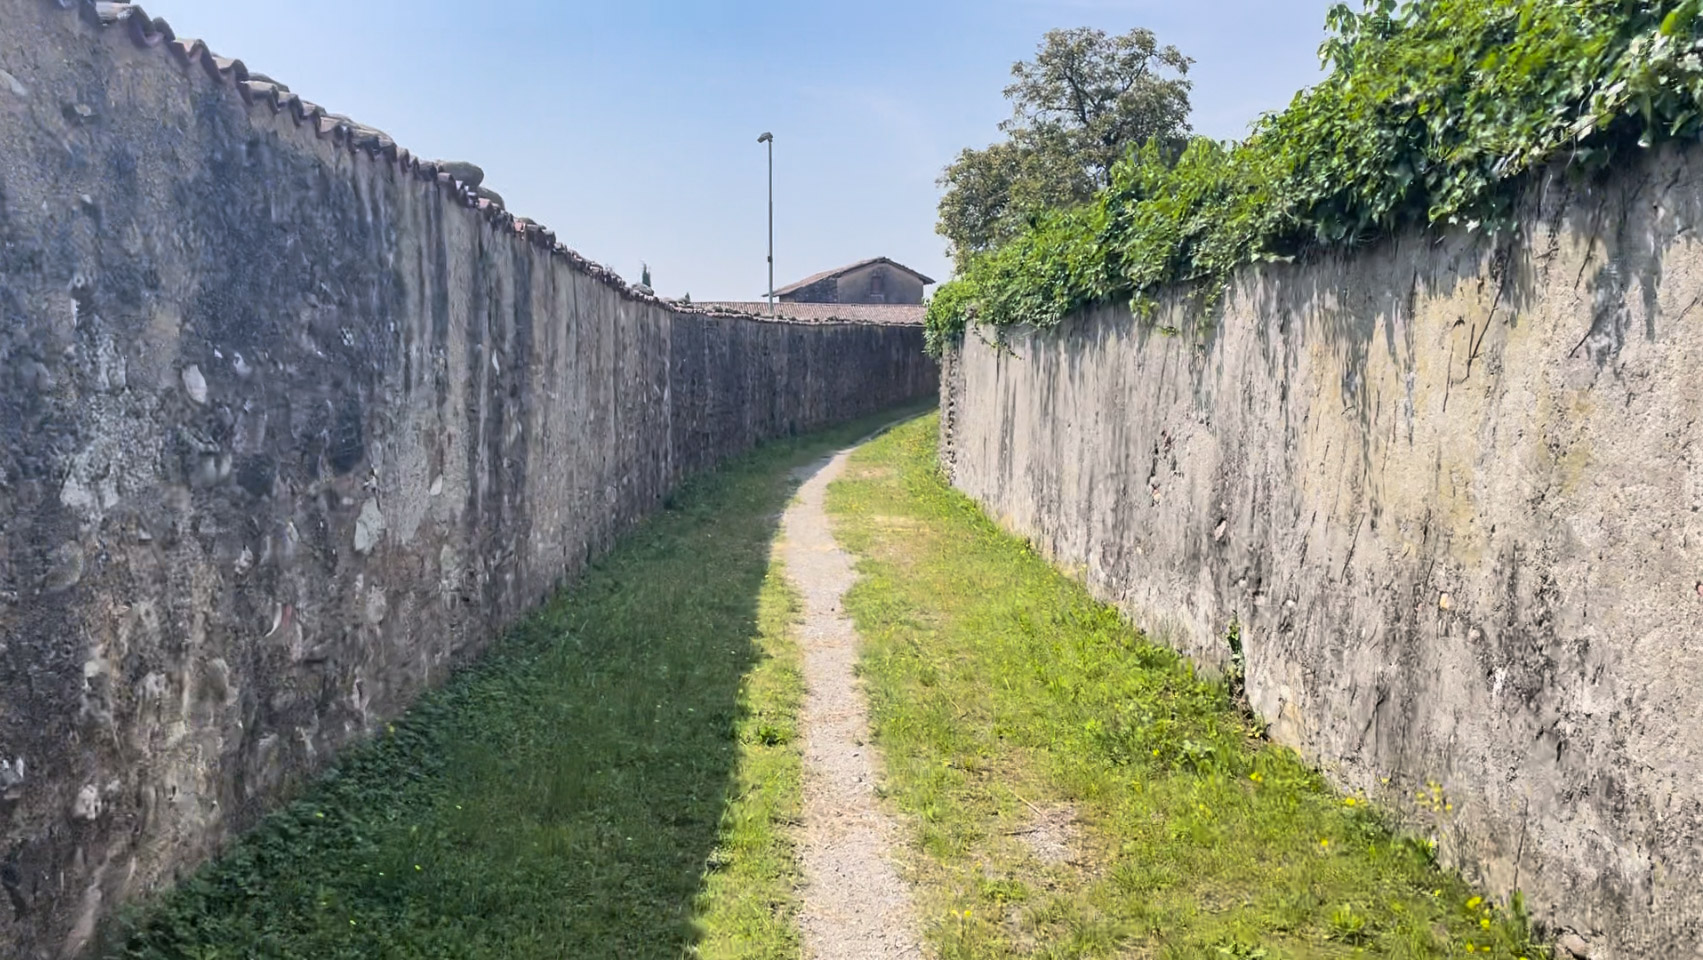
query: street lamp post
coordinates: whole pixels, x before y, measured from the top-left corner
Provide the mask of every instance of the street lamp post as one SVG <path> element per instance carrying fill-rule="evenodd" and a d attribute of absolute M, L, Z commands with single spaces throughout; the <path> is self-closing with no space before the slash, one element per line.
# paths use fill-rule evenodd
<path fill-rule="evenodd" d="M 773 133 L 764 132 L 757 142 L 768 145 L 768 189 L 769 223 L 768 272 L 768 300 L 769 314 L 771 318 L 775 315 L 774 303 L 774 222 L 773 177 Z"/>

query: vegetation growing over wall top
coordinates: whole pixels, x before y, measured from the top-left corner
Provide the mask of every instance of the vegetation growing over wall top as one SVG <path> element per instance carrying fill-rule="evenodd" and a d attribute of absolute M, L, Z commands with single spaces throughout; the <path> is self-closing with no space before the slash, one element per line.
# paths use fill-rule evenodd
<path fill-rule="evenodd" d="M 1331 35 L 1319 52 L 1330 72 L 1323 82 L 1298 94 L 1286 110 L 1262 117 L 1247 140 L 1230 145 L 1197 138 L 1173 166 L 1153 146 L 1132 152 L 1113 171 L 1112 183 L 1089 203 L 1040 215 L 1016 240 L 970 261 L 960 277 L 938 289 L 927 316 L 929 350 L 936 354 L 968 324 L 1053 326 L 1078 307 L 1125 298 L 1144 313 L 1164 286 L 1187 283 L 1214 296 L 1225 289 L 1234 268 L 1258 262 L 1289 261 L 1313 251 L 1348 248 L 1407 225 L 1444 223 L 1495 231 L 1511 228 L 1513 203 L 1526 176 L 1554 161 L 1585 172 L 1597 171 L 1664 140 L 1696 138 L 1703 129 L 1703 0 L 1370 0 L 1360 14 L 1339 3 L 1327 16 Z"/>

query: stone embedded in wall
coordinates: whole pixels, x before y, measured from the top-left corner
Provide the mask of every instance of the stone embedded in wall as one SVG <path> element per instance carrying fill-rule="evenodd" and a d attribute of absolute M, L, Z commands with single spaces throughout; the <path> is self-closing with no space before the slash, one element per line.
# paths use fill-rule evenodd
<path fill-rule="evenodd" d="M 27 777 L 25 759 L 20 756 L 8 759 L 0 757 L 0 801 L 13 802 L 21 799 Z"/>
<path fill-rule="evenodd" d="M 376 501 L 369 499 L 364 504 L 356 521 L 353 545 L 357 554 L 370 554 L 382 539 L 387 529 L 386 521 Z"/>
<path fill-rule="evenodd" d="M 71 814 L 73 819 L 89 822 L 99 819 L 102 809 L 102 804 L 98 787 L 92 784 L 87 784 L 80 789 L 75 799 Z"/>
<path fill-rule="evenodd" d="M 182 378 L 185 390 L 191 401 L 198 405 L 205 405 L 208 400 L 208 389 L 206 381 L 198 366 L 194 364 L 190 364 L 183 369 Z"/>
<path fill-rule="evenodd" d="M 75 542 L 68 542 L 60 545 L 48 553 L 46 570 L 42 577 L 41 590 L 47 594 L 58 594 L 69 590 L 81 581 L 84 570 L 84 554 L 82 546 Z"/>

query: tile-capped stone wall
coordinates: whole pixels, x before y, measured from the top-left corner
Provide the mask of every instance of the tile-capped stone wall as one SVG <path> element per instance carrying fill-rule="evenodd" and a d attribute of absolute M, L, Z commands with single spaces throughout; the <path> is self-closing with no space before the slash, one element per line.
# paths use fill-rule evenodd
<path fill-rule="evenodd" d="M 0 958 L 74 953 L 108 909 L 191 868 L 347 743 L 400 710 L 653 507 L 680 480 L 760 441 L 867 414 L 935 390 L 916 326 L 776 323 L 684 312 L 635 291 L 375 131 L 326 113 L 123 5 L 0 0 L 0 485 Z"/>

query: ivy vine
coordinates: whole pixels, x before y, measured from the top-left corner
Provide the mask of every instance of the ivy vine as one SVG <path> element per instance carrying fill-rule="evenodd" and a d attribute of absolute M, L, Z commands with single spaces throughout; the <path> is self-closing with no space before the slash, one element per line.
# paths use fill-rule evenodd
<path fill-rule="evenodd" d="M 1662 141 L 1697 139 L 1703 126 L 1703 0 L 1368 0 L 1362 13 L 1340 3 L 1327 15 L 1330 35 L 1319 52 L 1329 71 L 1323 82 L 1296 95 L 1287 109 L 1261 117 L 1248 139 L 1234 144 L 1196 138 L 1173 165 L 1151 146 L 1133 151 L 1115 167 L 1111 184 L 1089 203 L 1041 215 L 1017 239 L 970 262 L 959 278 L 941 286 L 928 307 L 929 350 L 936 355 L 970 323 L 1048 327 L 1090 304 L 1127 299 L 1138 313 L 1150 311 L 1160 290 L 1180 283 L 1213 293 L 1224 291 L 1235 268 L 1258 262 L 1288 261 L 1322 249 L 1353 247 L 1406 226 L 1444 224 L 1494 231 L 1509 229 L 1522 182 L 1541 167 L 1559 163 L 1585 172 L 1600 171 Z"/>

